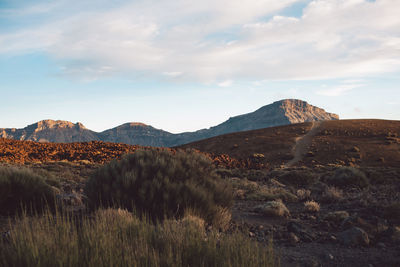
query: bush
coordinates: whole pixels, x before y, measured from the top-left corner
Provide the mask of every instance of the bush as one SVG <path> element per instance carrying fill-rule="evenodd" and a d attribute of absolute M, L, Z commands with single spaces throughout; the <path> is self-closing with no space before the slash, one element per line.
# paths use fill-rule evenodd
<path fill-rule="evenodd" d="M 41 212 L 48 204 L 49 208 L 55 204 L 55 196 L 52 187 L 45 182 L 45 178 L 39 175 L 34 173 L 28 169 L 20 169 L 9 167 L 0 167 L 0 214 L 11 214 L 15 213 L 22 208 L 25 208 L 31 211 Z"/>
<path fill-rule="evenodd" d="M 290 185 L 298 187 L 305 187 L 309 186 L 313 184 L 317 181 L 318 177 L 314 174 L 309 171 L 291 171 L 286 173 L 285 173 L 279 177 L 278 178 L 279 181 L 287 185 Z"/>
<path fill-rule="evenodd" d="M 231 266 L 276 266 L 278 260 L 273 250 L 272 243 L 267 247 L 252 240 L 245 235 L 240 233 L 226 234 L 211 230 L 206 232 L 201 219 L 194 216 L 187 216 L 179 220 L 166 220 L 158 224 L 152 224 L 145 219 L 141 219 L 124 210 L 98 210 L 93 216 L 85 215 L 79 218 L 79 225 L 72 215 L 62 213 L 55 221 L 53 214 L 47 213 L 43 216 L 36 216 L 32 217 L 24 216 L 11 225 L 8 239 L 0 239 L 0 266 L 133 266 Z"/>
<path fill-rule="evenodd" d="M 285 189 L 280 187 L 269 187 L 265 185 L 261 185 L 256 182 L 250 181 L 246 179 L 235 178 L 231 178 L 230 181 L 235 191 L 235 197 L 239 199 L 243 199 L 257 201 L 264 201 L 277 200 L 279 199 L 290 202 L 294 202 L 298 200 L 297 197 Z"/>
<path fill-rule="evenodd" d="M 308 212 L 319 212 L 320 210 L 320 205 L 316 202 L 312 200 L 310 201 L 308 201 L 304 203 L 305 210 Z"/>
<path fill-rule="evenodd" d="M 135 210 L 140 214 L 147 214 L 154 220 L 175 217 L 182 217 L 187 209 L 193 210 L 208 223 L 212 223 L 224 208 L 231 208 L 233 199 L 231 186 L 217 174 L 213 165 L 207 158 L 193 151 L 186 152 L 180 151 L 173 152 L 152 150 L 148 150 L 140 150 L 124 157 L 119 161 L 113 161 L 99 169 L 87 182 L 85 190 L 88 198 L 90 209 L 99 206 L 111 206 L 118 205 L 131 211 Z"/>
<path fill-rule="evenodd" d="M 255 211 L 263 214 L 268 216 L 285 217 L 290 217 L 290 213 L 286 206 L 280 201 L 269 201 L 264 204 L 256 206 L 254 210 Z"/>
<path fill-rule="evenodd" d="M 322 195 L 322 200 L 329 203 L 341 201 L 343 198 L 343 192 L 342 190 L 338 188 L 333 186 L 328 186 L 324 191 Z"/>
<path fill-rule="evenodd" d="M 369 184 L 368 180 L 365 174 L 358 169 L 351 167 L 343 167 L 336 169 L 332 177 L 329 178 L 327 182 L 332 185 L 344 188 L 351 186 L 353 187 L 364 188 L 368 186 Z"/>

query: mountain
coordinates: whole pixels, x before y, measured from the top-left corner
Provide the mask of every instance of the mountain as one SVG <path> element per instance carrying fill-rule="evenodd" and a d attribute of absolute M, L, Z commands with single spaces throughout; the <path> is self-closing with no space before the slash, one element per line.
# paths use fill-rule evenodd
<path fill-rule="evenodd" d="M 187 133 L 179 134 L 175 145 L 183 144 L 224 134 L 259 129 L 271 127 L 298 123 L 315 121 L 332 120 L 338 120 L 339 116 L 335 114 L 329 113 L 323 109 L 313 106 L 302 100 L 290 99 L 286 99 L 275 102 L 272 104 L 264 106 L 253 112 L 229 118 L 228 120 L 216 126 L 209 129 L 205 129 L 191 133 Z"/>
<path fill-rule="evenodd" d="M 163 147 L 168 146 L 168 140 L 172 138 L 174 134 L 164 131 L 142 123 L 126 123 L 119 126 L 102 132 L 98 134 L 99 138 L 104 141 L 111 142 L 119 143 L 134 144 L 150 146 L 159 146 Z"/>
<path fill-rule="evenodd" d="M 0 129 L 0 137 L 21 140 L 29 140 L 43 142 L 78 142 L 98 140 L 108 142 L 112 142 L 150 146 L 162 146 L 171 147 L 224 134 L 266 128 L 276 126 L 315 121 L 330 120 L 339 120 L 338 115 L 326 112 L 325 110 L 311 105 L 304 101 L 293 99 L 286 99 L 264 106 L 253 112 L 229 118 L 228 120 L 214 127 L 193 132 L 188 132 L 177 134 L 173 134 L 142 123 L 127 123 L 111 129 L 98 133 L 85 128 L 81 123 L 74 123 L 63 121 L 44 120 L 28 126 L 22 129 Z"/>
<path fill-rule="evenodd" d="M 80 123 L 74 123 L 66 121 L 56 120 L 58 121 L 50 120 L 44 120 L 30 125 L 22 129 L 8 128 L 10 129 L 0 129 L 0 137 L 5 138 L 20 140 L 26 140 L 42 142 L 56 142 L 58 143 L 62 142 L 66 143 L 73 142 L 81 142 L 99 140 L 96 132 L 87 129 Z"/>

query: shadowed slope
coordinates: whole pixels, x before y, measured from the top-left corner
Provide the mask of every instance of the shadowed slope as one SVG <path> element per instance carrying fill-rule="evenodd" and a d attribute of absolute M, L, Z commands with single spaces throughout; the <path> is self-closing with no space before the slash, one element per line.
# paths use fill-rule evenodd
<path fill-rule="evenodd" d="M 393 166 L 400 166 L 400 121 L 374 120 L 342 120 L 338 121 L 325 121 L 318 127 L 312 130 L 311 134 L 307 135 L 312 128 L 313 123 L 304 123 L 224 135 L 179 146 L 183 148 L 194 148 L 206 152 L 218 154 L 227 154 L 232 157 L 239 158 L 246 158 L 255 153 L 265 154 L 265 161 L 272 165 L 283 165 L 291 162 L 295 165 L 335 164 L 344 165 Z M 306 136 L 305 142 L 297 153 L 306 154 L 304 158 L 298 158 L 293 162 L 296 140 Z"/>

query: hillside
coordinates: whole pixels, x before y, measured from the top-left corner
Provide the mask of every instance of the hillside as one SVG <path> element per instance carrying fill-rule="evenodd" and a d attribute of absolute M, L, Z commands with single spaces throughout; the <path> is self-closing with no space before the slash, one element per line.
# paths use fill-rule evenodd
<path fill-rule="evenodd" d="M 86 128 L 80 123 L 75 123 L 64 121 L 44 120 L 28 126 L 22 129 L 0 129 L 0 138 L 35 141 L 42 142 L 51 142 L 62 143 L 96 141 L 113 142 L 147 146 L 168 147 L 175 146 L 228 133 L 245 131 L 295 123 L 314 121 L 335 120 L 339 119 L 338 115 L 325 112 L 325 110 L 311 105 L 304 101 L 292 99 L 286 99 L 264 106 L 253 112 L 233 117 L 218 125 L 207 129 L 203 129 L 198 131 L 175 134 L 141 123 L 126 123 L 117 127 L 100 132 L 92 131 Z"/>
<path fill-rule="evenodd" d="M 180 146 L 180 148 L 193 148 L 205 152 L 217 154 L 227 154 L 232 157 L 239 158 L 250 158 L 255 152 L 265 155 L 265 162 L 273 166 L 285 165 L 324 165 L 329 164 L 375 166 L 400 166 L 400 121 L 374 120 L 340 120 L 338 121 L 326 121 L 318 123 L 304 123 L 229 134 L 203 140 Z M 291 162 L 296 153 L 301 155 L 299 159 Z M 311 134 L 307 134 L 312 130 Z"/>

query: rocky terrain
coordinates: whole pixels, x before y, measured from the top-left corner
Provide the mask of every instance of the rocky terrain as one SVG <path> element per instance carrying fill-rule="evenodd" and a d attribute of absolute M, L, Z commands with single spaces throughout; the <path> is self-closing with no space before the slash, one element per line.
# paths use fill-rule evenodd
<path fill-rule="evenodd" d="M 396 167 L 400 166 L 400 121 L 376 120 L 340 120 L 338 121 L 325 121 L 317 123 L 303 123 L 223 135 L 179 146 L 181 148 L 193 148 L 204 152 L 216 154 L 226 154 L 234 158 L 247 158 L 255 154 L 263 154 L 262 160 L 271 167 L 288 166 L 346 165 L 351 166 L 377 166 Z M 296 162 L 291 161 L 298 153 Z"/>
<path fill-rule="evenodd" d="M 60 162 L 71 162 L 87 164 L 103 164 L 115 159 L 121 158 L 124 154 L 133 153 L 138 149 L 146 149 L 149 147 L 97 141 L 78 143 L 41 143 L 30 141 L 22 141 L 0 138 L 0 163 L 21 164 L 36 164 Z M 252 157 L 245 159 L 238 160 L 223 154 L 218 154 L 202 153 L 213 161 L 216 166 L 223 168 L 246 168 L 257 169 L 264 168 L 264 165 Z M 158 148 L 162 149 L 175 150 L 168 148 Z"/>
<path fill-rule="evenodd" d="M 189 132 L 177 134 L 173 134 L 142 123 L 127 123 L 111 129 L 98 133 L 85 128 L 81 123 L 74 123 L 63 121 L 44 120 L 28 126 L 22 129 L 0 129 L 0 137 L 19 140 L 25 140 L 43 142 L 55 142 L 60 143 L 79 142 L 96 141 L 113 142 L 147 146 L 168 147 L 175 146 L 223 134 L 264 128 L 282 125 L 305 122 L 328 120 L 337 120 L 339 117 L 337 115 L 325 112 L 324 110 L 300 100 L 286 99 L 265 106 L 251 113 L 246 114 L 230 118 L 225 122 L 216 126 L 194 132 Z"/>
<path fill-rule="evenodd" d="M 228 232 L 241 231 L 257 242 L 268 244 L 271 240 L 283 266 L 400 266 L 400 155 L 400 121 L 370 120 L 345 120 L 337 121 L 310 122 L 228 134 L 184 145 L 179 148 L 195 148 L 211 158 L 218 167 L 218 173 L 230 182 L 234 190 L 235 201 L 232 211 L 232 221 Z M 85 204 L 84 183 L 91 173 L 104 163 L 144 147 L 95 141 L 91 142 L 62 144 L 0 139 L 0 165 L 25 166 L 45 176 L 58 177 L 61 187 L 58 197 L 72 210 L 82 210 Z"/>

